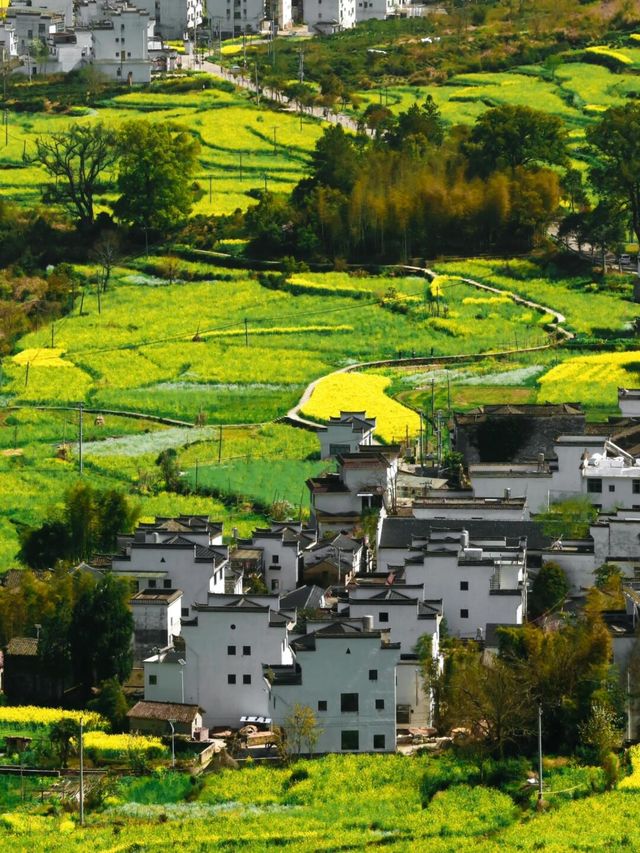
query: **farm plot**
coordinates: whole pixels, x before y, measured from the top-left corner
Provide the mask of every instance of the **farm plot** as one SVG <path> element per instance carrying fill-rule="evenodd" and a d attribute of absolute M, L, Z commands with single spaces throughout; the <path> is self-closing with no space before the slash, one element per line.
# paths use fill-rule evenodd
<path fill-rule="evenodd" d="M 290 191 L 305 173 L 308 155 L 322 132 L 321 123 L 308 119 L 302 122 L 292 113 L 275 111 L 252 104 L 244 93 L 227 93 L 212 88 L 193 92 L 174 94 L 136 92 L 115 97 L 88 114 L 75 117 L 45 113 L 11 113 L 9 145 L 3 152 L 3 167 L 0 171 L 0 194 L 11 198 L 21 204 L 35 205 L 47 180 L 45 173 L 37 166 L 23 162 L 23 154 L 30 155 L 34 150 L 35 139 L 39 136 L 66 130 L 72 122 L 91 123 L 102 121 L 116 128 L 127 120 L 144 118 L 150 121 L 173 121 L 187 126 L 201 142 L 200 169 L 196 177 L 205 192 L 195 207 L 195 213 L 228 213 L 251 204 L 248 190 L 269 186 L 280 191 Z M 103 203 L 113 198 L 108 191 L 101 199 Z"/>

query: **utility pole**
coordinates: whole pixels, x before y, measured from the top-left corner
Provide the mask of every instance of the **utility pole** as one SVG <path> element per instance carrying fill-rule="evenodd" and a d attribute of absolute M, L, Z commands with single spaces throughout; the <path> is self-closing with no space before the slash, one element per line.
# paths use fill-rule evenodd
<path fill-rule="evenodd" d="M 245 344 L 248 348 L 248 322 L 247 318 L 244 319 L 245 335 Z"/>
<path fill-rule="evenodd" d="M 5 147 L 8 146 L 8 137 L 9 115 L 8 110 L 9 109 L 5 108 L 4 113 L 5 136 Z"/>
<path fill-rule="evenodd" d="M 538 704 L 538 808 L 541 810 L 543 798 L 543 766 L 542 743 L 542 715 L 543 713 L 541 700 Z"/>
<path fill-rule="evenodd" d="M 54 340 L 55 340 L 54 336 L 55 334 L 55 325 L 52 321 L 51 332 L 51 348 L 53 349 L 55 345 Z"/>
<path fill-rule="evenodd" d="M 223 427 L 224 426 L 220 425 L 219 431 L 219 435 L 218 458 L 218 464 L 220 464 L 221 460 L 222 449 L 223 435 Z"/>
<path fill-rule="evenodd" d="M 83 402 L 80 402 L 78 407 L 79 409 L 79 472 L 81 476 L 83 473 Z"/>
<path fill-rule="evenodd" d="M 80 785 L 79 796 L 80 818 L 80 824 L 84 826 L 84 756 L 83 733 L 83 716 L 80 720 L 79 754 L 80 758 Z"/>
<path fill-rule="evenodd" d="M 276 156 L 277 150 L 277 129 L 275 126 L 273 129 L 273 140 L 274 156 Z"/>
<path fill-rule="evenodd" d="M 212 176 L 208 176 L 209 186 L 209 202 L 211 205 L 212 201 Z"/>
<path fill-rule="evenodd" d="M 174 723 L 177 721 L 170 719 L 168 722 L 171 728 L 172 755 L 172 767 L 175 768 L 175 730 Z"/>
<path fill-rule="evenodd" d="M 298 78 L 300 83 L 303 84 L 304 82 L 304 51 L 305 50 L 301 49 L 298 51 L 299 55 Z"/>
<path fill-rule="evenodd" d="M 199 467 L 199 463 L 198 459 L 196 459 L 195 468 L 195 490 L 197 493 L 198 489 L 198 483 Z"/>

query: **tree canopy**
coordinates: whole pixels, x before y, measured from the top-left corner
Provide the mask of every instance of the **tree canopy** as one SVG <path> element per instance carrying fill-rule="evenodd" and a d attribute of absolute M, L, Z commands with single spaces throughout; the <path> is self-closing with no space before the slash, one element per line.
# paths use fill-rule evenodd
<path fill-rule="evenodd" d="M 120 159 L 117 185 L 120 196 L 114 207 L 115 214 L 124 222 L 136 228 L 165 232 L 182 222 L 190 213 L 196 196 L 192 181 L 201 144 L 183 127 L 177 124 L 142 121 L 132 121 L 125 124 L 119 134 Z"/>

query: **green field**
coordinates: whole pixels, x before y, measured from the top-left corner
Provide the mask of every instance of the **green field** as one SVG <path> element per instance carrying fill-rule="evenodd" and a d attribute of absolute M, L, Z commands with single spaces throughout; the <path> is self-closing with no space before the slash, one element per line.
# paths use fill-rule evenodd
<path fill-rule="evenodd" d="M 142 850 L 179 849 L 187 851 L 219 849 L 263 851 L 281 848 L 297 852 L 376 849 L 403 851 L 420 849 L 443 853 L 458 851 L 541 850 L 580 851 L 637 849 L 640 833 L 635 815 L 638 805 L 636 788 L 602 795 L 603 775 L 599 768 L 580 767 L 562 759 L 546 767 L 546 796 L 551 812 L 537 816 L 534 809 L 535 793 L 526 790 L 527 759 L 512 762 L 505 782 L 492 782 L 491 771 L 483 785 L 477 768 L 445 758 L 361 755 L 335 755 L 282 768 L 261 766 L 209 774 L 200 785 L 189 784 L 188 776 L 168 773 L 142 778 L 125 778 L 115 784 L 100 810 L 89 815 L 86 828 L 80 828 L 72 816 L 44 817 L 30 803 L 18 808 L 7 791 L 10 809 L 0 817 L 0 841 L 6 849 L 29 849 L 35 852 L 66 850 Z"/>
<path fill-rule="evenodd" d="M 321 122 L 306 118 L 302 124 L 295 114 L 260 107 L 250 102 L 248 96 L 240 92 L 231 93 L 210 89 L 171 94 L 157 93 L 152 90 L 123 94 L 106 101 L 96 109 L 85 109 L 87 115 L 79 117 L 53 113 L 11 112 L 9 118 L 9 147 L 3 149 L 3 167 L 0 171 L 0 193 L 22 204 L 31 206 L 39 203 L 41 190 L 47 181 L 45 174 L 39 167 L 23 163 L 23 152 L 29 155 L 35 150 L 34 141 L 38 136 L 65 130 L 72 122 L 89 123 L 101 121 L 116 128 L 127 120 L 144 118 L 153 121 L 182 123 L 195 133 L 201 143 L 200 166 L 196 177 L 205 193 L 194 209 L 195 213 L 229 213 L 239 207 L 246 208 L 251 201 L 247 193 L 250 189 L 264 189 L 266 179 L 269 190 L 290 191 L 304 174 L 309 153 L 322 132 Z M 211 199 L 209 193 L 211 177 Z"/>

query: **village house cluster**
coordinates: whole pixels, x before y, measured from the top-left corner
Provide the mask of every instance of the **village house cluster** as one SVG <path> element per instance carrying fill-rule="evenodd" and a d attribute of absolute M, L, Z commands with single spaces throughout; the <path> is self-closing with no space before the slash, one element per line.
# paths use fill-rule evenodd
<path fill-rule="evenodd" d="M 310 521 L 274 522 L 242 540 L 234 529 L 230 545 L 224 542 L 222 525 L 200 515 L 157 519 L 122 537 L 107 566 L 80 566 L 80 570 L 110 571 L 130 581 L 134 661 L 143 679 L 143 697 L 131 713 L 131 725 L 145 730 L 179 717 L 192 737 L 206 740 L 210 730 L 237 729 L 249 720 L 282 727 L 296 706 L 311 708 L 318 723 L 317 752 L 395 751 L 399 732 L 429 731 L 434 705 L 425 672 L 442 669 L 441 632 L 478 643 L 490 653 L 497 650 L 497 628 L 524 624 L 530 580 L 547 561 L 562 566 L 570 583 L 570 606 L 579 607 L 599 565 L 615 563 L 623 573 L 627 613 L 610 615 L 616 662 L 623 666 L 633 641 L 640 605 L 640 394 L 620 390 L 622 416 L 601 424 L 587 424 L 580 404 L 484 407 L 452 417 L 451 443 L 463 456 L 462 470 L 453 475 L 407 463 L 406 448 L 375 443 L 375 420 L 363 412 L 343 412 L 318 429 L 322 459 L 333 460 L 334 470 L 308 480 Z M 551 503 L 573 497 L 587 497 L 599 511 L 585 538 L 575 540 L 545 529 L 535 517 Z M 16 673 L 29 674 L 29 661 L 38 652 L 35 638 L 14 638 L 5 655 L 6 687 L 17 684 Z"/>
<path fill-rule="evenodd" d="M 398 0 L 303 0 L 280 0 L 271 4 L 264 0 L 207 0 L 206 11 L 201 0 L 89 0 L 12 0 L 0 25 L 0 49 L 3 61 L 21 73 L 63 73 L 89 66 L 110 79 L 130 84 L 149 83 L 152 71 L 171 71 L 181 66 L 182 58 L 168 45 L 168 41 L 184 41 L 186 52 L 191 53 L 196 45 L 210 45 L 219 39 L 248 34 L 261 34 L 269 38 L 275 32 L 286 32 L 296 23 L 305 22 L 311 32 L 330 33 L 354 27 L 357 22 L 374 18 L 383 19 L 394 15 L 415 16 L 424 14 L 425 6 Z"/>

